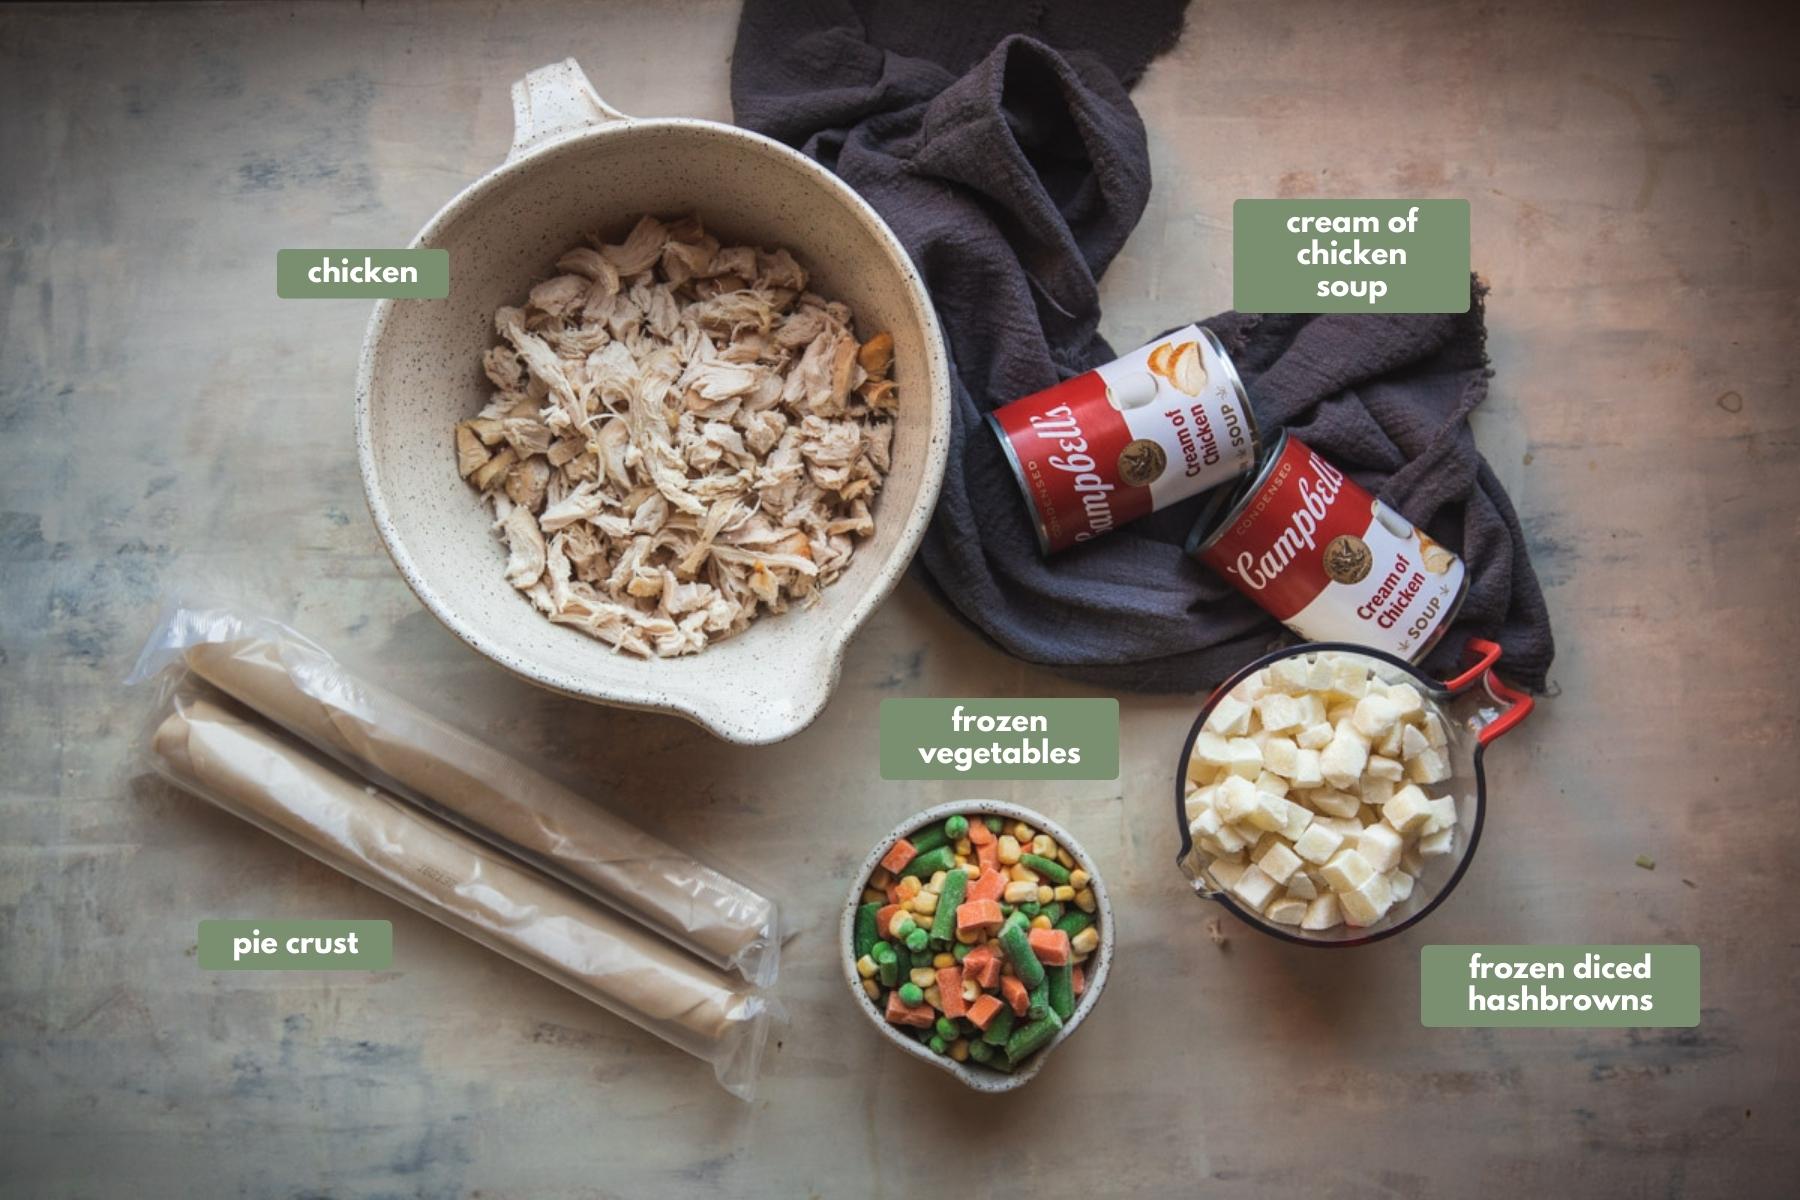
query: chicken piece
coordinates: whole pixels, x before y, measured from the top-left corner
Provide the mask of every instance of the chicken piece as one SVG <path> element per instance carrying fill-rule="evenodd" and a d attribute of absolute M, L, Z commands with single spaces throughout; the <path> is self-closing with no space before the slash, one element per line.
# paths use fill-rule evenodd
<path fill-rule="evenodd" d="M 502 531 L 510 554 L 505 570 L 506 580 L 516 588 L 524 590 L 537 582 L 545 569 L 547 547 L 542 533 L 534 516 L 523 507 L 515 507 L 503 522 Z"/>

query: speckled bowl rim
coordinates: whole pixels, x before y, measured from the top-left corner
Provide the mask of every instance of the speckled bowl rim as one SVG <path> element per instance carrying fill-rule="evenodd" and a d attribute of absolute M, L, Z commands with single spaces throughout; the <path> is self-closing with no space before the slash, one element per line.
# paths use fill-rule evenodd
<path fill-rule="evenodd" d="M 927 391 L 931 410 L 924 446 L 925 466 L 919 490 L 888 557 L 844 614 L 823 659 L 822 686 L 814 687 L 814 698 L 790 723 L 773 729 L 741 719 L 727 709 L 675 696 L 649 685 L 595 684 L 570 671 L 546 668 L 514 658 L 509 650 L 466 625 L 449 603 L 422 575 L 397 531 L 385 499 L 373 441 L 370 398 L 376 357 L 396 301 L 381 298 L 374 306 L 360 353 L 355 408 L 357 454 L 367 505 L 389 557 L 428 612 L 467 645 L 523 679 L 566 695 L 639 710 L 668 712 L 687 718 L 724 740 L 745 745 L 768 745 L 794 736 L 815 720 L 836 689 L 849 641 L 897 585 L 917 549 L 935 509 L 947 464 L 951 424 L 950 365 L 932 299 L 910 258 L 888 224 L 846 184 L 811 159 L 767 137 L 718 122 L 692 118 L 641 118 L 622 116 L 531 147 L 475 180 L 440 208 L 411 241 L 410 248 L 430 247 L 445 226 L 507 182 L 561 155 L 576 154 L 602 140 L 673 130 L 732 141 L 809 175 L 860 219 L 882 248 L 918 314 L 929 374 Z"/>
<path fill-rule="evenodd" d="M 1054 1052 L 1080 1028 L 1099 1001 L 1110 973 L 1116 938 L 1115 921 L 1102 874 L 1074 837 L 1064 828 L 1037 811 L 1007 801 L 969 799 L 935 805 L 903 821 L 880 840 L 863 861 L 854 878 L 840 922 L 840 960 L 853 1002 L 885 1038 L 907 1053 L 945 1071 L 973 1090 L 993 1094 L 1011 1091 L 1034 1079 Z M 1100 936 L 1083 992 L 1071 1018 L 1045 1047 L 1031 1056 L 1020 1069 L 1010 1074 L 986 1070 L 975 1064 L 964 1064 L 933 1052 L 925 1045 L 890 1025 L 864 991 L 854 964 L 854 924 L 865 882 L 894 840 L 958 813 L 979 813 L 1022 821 L 1050 835 L 1088 872 L 1095 897 Z"/>

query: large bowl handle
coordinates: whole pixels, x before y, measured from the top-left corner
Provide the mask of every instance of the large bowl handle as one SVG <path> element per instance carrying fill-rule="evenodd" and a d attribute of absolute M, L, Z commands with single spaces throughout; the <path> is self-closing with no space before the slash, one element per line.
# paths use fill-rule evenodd
<path fill-rule="evenodd" d="M 507 158 L 509 162 L 546 143 L 607 123 L 630 119 L 600 98 L 574 58 L 568 59 L 533 70 L 513 84 L 514 138 Z"/>

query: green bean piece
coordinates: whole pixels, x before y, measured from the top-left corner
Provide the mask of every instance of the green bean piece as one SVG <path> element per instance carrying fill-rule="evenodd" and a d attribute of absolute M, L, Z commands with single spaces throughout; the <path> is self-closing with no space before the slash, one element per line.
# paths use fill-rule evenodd
<path fill-rule="evenodd" d="M 938 1035 L 948 1041 L 952 1041 L 961 1036 L 961 1031 L 954 1020 L 947 1017 L 939 1017 L 934 1025 Z"/>
<path fill-rule="evenodd" d="M 1054 923 L 1054 927 L 1068 934 L 1071 938 L 1093 923 L 1092 916 L 1080 910 L 1076 909 L 1068 912 L 1059 920 Z"/>
<path fill-rule="evenodd" d="M 1020 916 L 1016 925 L 1011 918 L 1002 927 L 999 938 L 1002 948 L 1013 965 L 1015 974 L 1028 989 L 1037 989 L 1045 980 L 1045 969 L 1028 944 L 1027 923 Z"/>
<path fill-rule="evenodd" d="M 1070 962 L 1062 965 L 1047 968 L 1049 1001 L 1050 1008 L 1059 1018 L 1065 1021 L 1072 1015 L 1075 1005 L 1075 998 L 1073 992 L 1073 967 Z"/>
<path fill-rule="evenodd" d="M 1053 860 L 1031 853 L 1022 853 L 1019 860 L 1020 864 L 1059 885 L 1067 884 L 1070 876 L 1068 870 Z"/>
<path fill-rule="evenodd" d="M 954 944 L 952 951 L 954 957 L 959 964 L 963 962 L 967 956 L 975 947 L 971 944 L 959 942 Z"/>
<path fill-rule="evenodd" d="M 878 941 L 871 950 L 871 956 L 877 966 L 877 978 L 882 987 L 893 987 L 901 976 L 898 951 L 887 941 Z"/>
<path fill-rule="evenodd" d="M 934 1034 L 928 1040 L 929 1047 L 933 1052 L 941 1055 L 947 1052 L 948 1044 L 942 1036 Z"/>
<path fill-rule="evenodd" d="M 987 816 L 984 821 L 990 832 L 995 834 L 999 834 L 1003 827 L 1003 823 L 1002 819 L 996 816 Z"/>
<path fill-rule="evenodd" d="M 931 940 L 941 946 L 954 942 L 956 907 L 962 903 L 966 894 L 968 877 L 963 871 L 952 871 L 947 874 L 939 896 L 931 929 Z"/>
<path fill-rule="evenodd" d="M 906 947 L 916 955 L 927 950 L 930 938 L 929 932 L 925 929 L 915 925 L 905 936 Z"/>
<path fill-rule="evenodd" d="M 1028 901 L 1018 905 L 1017 910 L 1028 918 L 1036 917 L 1041 910 L 1041 905 L 1036 901 Z"/>
<path fill-rule="evenodd" d="M 996 1014 L 982 1036 L 982 1040 L 989 1045 L 1004 1046 L 1013 1028 L 1015 1021 L 1015 1015 L 1010 1007 L 1003 1006 Z"/>
<path fill-rule="evenodd" d="M 876 920 L 881 904 L 869 903 L 859 907 L 856 915 L 854 929 L 854 957 L 858 959 L 869 953 L 874 944 L 880 939 Z"/>
<path fill-rule="evenodd" d="M 939 825 L 923 829 L 907 839 L 914 848 L 917 855 L 922 855 L 944 846 L 947 839 L 943 827 Z"/>
<path fill-rule="evenodd" d="M 954 852 L 950 847 L 941 844 L 933 849 L 919 854 L 906 865 L 901 872 L 902 876 L 914 876 L 928 880 L 936 871 L 948 871 L 955 866 Z"/>
<path fill-rule="evenodd" d="M 899 995 L 901 1002 L 909 1006 L 916 1006 L 924 1001 L 923 990 L 916 984 L 909 981 L 900 986 Z"/>
<path fill-rule="evenodd" d="M 1063 1026 L 1061 1019 L 1053 1012 L 1049 1012 L 1045 1017 L 1021 1027 L 1011 1034 L 1005 1044 L 1006 1059 L 1011 1063 L 1016 1064 L 1048 1043 Z"/>
<path fill-rule="evenodd" d="M 1028 1021 L 1040 1021 L 1051 1011 L 1050 982 L 1047 968 L 1045 979 L 1036 987 L 1032 988 L 1029 993 L 1027 1016 Z"/>
<path fill-rule="evenodd" d="M 1040 911 L 1040 915 L 1044 915 L 1049 919 L 1052 929 L 1065 913 L 1065 906 L 1060 902 L 1052 902 L 1051 904 L 1043 907 Z"/>
<path fill-rule="evenodd" d="M 969 1042 L 969 1055 L 972 1060 L 979 1063 L 988 1063 L 997 1052 L 994 1047 L 979 1039 L 974 1039 Z"/>
<path fill-rule="evenodd" d="M 967 817 L 960 815 L 953 815 L 946 820 L 943 827 L 946 837 L 952 841 L 959 840 L 966 836 L 968 832 L 969 824 Z"/>

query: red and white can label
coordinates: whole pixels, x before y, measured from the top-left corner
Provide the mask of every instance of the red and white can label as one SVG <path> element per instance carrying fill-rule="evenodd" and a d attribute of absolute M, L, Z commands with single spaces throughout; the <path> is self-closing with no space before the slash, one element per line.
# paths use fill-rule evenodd
<path fill-rule="evenodd" d="M 1240 591 L 1301 636 L 1313 641 L 1344 641 L 1379 648 L 1411 662 L 1427 649 L 1460 603 L 1466 581 L 1466 567 L 1456 555 L 1433 540 L 1291 435 L 1229 519 L 1196 554 Z"/>
<path fill-rule="evenodd" d="M 1239 379 L 1214 334 L 1191 325 L 1119 359 L 1003 407 L 989 418 L 1009 457 L 1035 520 L 1041 547 L 1049 554 L 1092 539 L 1123 524 L 1245 474 L 1255 462 L 1257 439 L 1254 421 Z"/>

